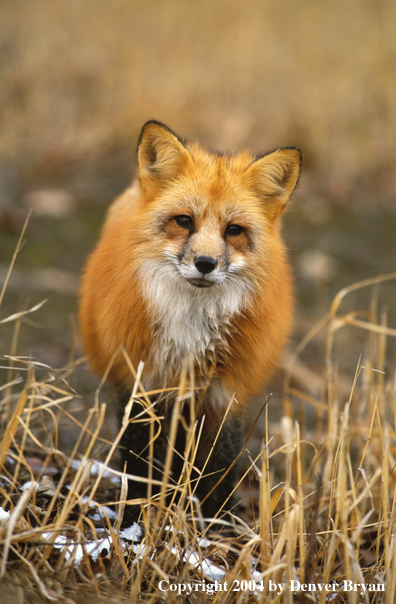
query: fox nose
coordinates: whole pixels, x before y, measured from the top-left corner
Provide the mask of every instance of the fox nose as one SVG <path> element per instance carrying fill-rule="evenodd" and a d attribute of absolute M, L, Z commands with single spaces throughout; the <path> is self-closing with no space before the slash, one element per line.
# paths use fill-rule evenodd
<path fill-rule="evenodd" d="M 215 268 L 217 266 L 217 262 L 214 258 L 206 256 L 198 256 L 194 261 L 195 266 L 200 273 L 205 274 L 211 273 Z"/>

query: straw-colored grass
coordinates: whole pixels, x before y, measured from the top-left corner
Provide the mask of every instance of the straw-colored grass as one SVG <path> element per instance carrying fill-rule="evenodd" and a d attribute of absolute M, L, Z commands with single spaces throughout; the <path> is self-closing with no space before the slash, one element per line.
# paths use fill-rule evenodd
<path fill-rule="evenodd" d="M 150 499 L 152 483 L 148 482 L 148 501 L 143 503 L 141 525 L 143 532 L 125 533 L 121 525 L 126 511 L 126 477 L 118 471 L 117 450 L 125 422 L 117 435 L 107 425 L 109 402 L 101 383 L 88 404 L 74 387 L 81 358 L 62 368 L 47 367 L 34 358 L 15 356 L 22 325 L 45 301 L 28 309 L 0 315 L 0 339 L 4 324 L 15 326 L 7 354 L 0 362 L 5 379 L 0 388 L 0 604 L 180 602 L 222 604 L 251 602 L 394 603 L 396 590 L 395 493 L 396 421 L 394 317 L 389 325 L 381 294 L 387 283 L 394 284 L 396 274 L 354 284 L 338 293 L 328 312 L 295 349 L 285 377 L 283 413 L 279 423 L 270 418 L 271 398 L 259 420 L 267 419 L 262 446 L 246 471 L 236 493 L 250 499 L 233 526 L 235 537 L 213 536 L 201 516 L 190 474 L 202 426 L 189 426 L 184 471 L 176 484 L 170 475 L 174 439 L 184 398 L 189 396 L 188 378 L 179 385 L 160 495 Z M 188 138 L 216 148 L 264 150 L 285 144 L 296 144 L 304 148 L 309 194 L 363 205 L 374 198 L 379 205 L 394 198 L 396 149 L 392 135 L 396 126 L 394 62 L 394 21 L 396 5 L 392 0 L 320 3 L 298 0 L 293 3 L 219 1 L 185 2 L 38 0 L 31 2 L 2 2 L 0 8 L 2 138 L 0 142 L 1 195 L 5 205 L 48 182 L 73 188 L 78 171 L 82 192 L 87 171 L 99 179 L 108 175 L 124 178 L 132 163 L 130 147 L 145 119 L 158 118 Z M 140 385 L 138 368 L 129 406 L 139 399 L 152 404 Z M 23 238 L 24 230 L 0 293 L 0 312 L 7 293 L 7 284 Z M 74 443 L 67 452 L 61 444 L 66 422 Z M 323 356 L 311 368 L 306 360 L 316 356 L 324 341 Z M 355 303 L 357 296 L 364 300 L 370 292 L 367 308 Z M 169 492 L 173 505 L 164 507 Z M 158 426 L 152 421 L 152 439 Z M 362 359 L 354 361 L 358 349 Z"/>
<path fill-rule="evenodd" d="M 37 0 L 26 3 L 2 2 L 0 8 L 1 81 L 2 135 L 0 142 L 0 165 L 10 162 L 23 182 L 36 187 L 41 178 L 55 178 L 77 164 L 79 173 L 87 167 L 103 174 L 103 157 L 110 161 L 113 171 L 121 163 L 125 171 L 125 156 L 131 157 L 131 145 L 146 119 L 160 119 L 184 136 L 216 148 L 233 150 L 245 145 L 258 152 L 284 144 L 297 144 L 305 151 L 307 170 L 314 165 L 318 188 L 336 198 L 351 202 L 350 194 L 357 186 L 364 199 L 367 192 L 387 198 L 394 183 L 396 108 L 395 103 L 394 42 L 395 3 L 391 0 L 350 2 L 313 3 L 308 0 L 296 0 L 292 3 L 249 0 L 242 4 L 236 0 L 203 0 L 192 5 L 182 0 L 162 2 L 115 0 L 109 3 L 92 0 Z"/>
<path fill-rule="evenodd" d="M 236 515 L 233 537 L 213 536 L 204 522 L 189 478 L 202 427 L 191 424 L 188 435 L 183 473 L 176 484 L 169 475 L 182 402 L 190 395 L 187 377 L 181 383 L 169 435 L 169 445 L 160 495 L 143 504 L 140 528 L 134 528 L 136 538 L 120 529 L 125 511 L 126 481 L 113 459 L 131 407 L 138 398 L 151 404 L 139 381 L 141 367 L 137 368 L 136 381 L 119 434 L 109 441 L 103 430 L 107 417 L 100 384 L 82 425 L 69 409 L 70 402 L 80 399 L 68 381 L 79 361 L 58 371 L 23 358 L 8 357 L 2 361 L 9 364 L 9 381 L 1 388 L 0 495 L 0 546 L 1 602 L 77 602 L 93 600 L 97 602 L 239 602 L 373 602 L 393 603 L 396 586 L 395 424 L 396 412 L 394 372 L 388 355 L 396 330 L 387 325 L 384 312 L 377 317 L 381 301 L 381 284 L 396 281 L 396 273 L 354 284 L 337 295 L 326 317 L 310 332 L 294 353 L 285 382 L 283 417 L 278 425 L 268 422 L 260 453 L 244 476 L 258 486 L 259 497 L 251 502 L 258 511 L 250 526 Z M 321 331 L 327 333 L 320 395 L 314 397 L 308 388 L 292 385 L 299 358 Z M 343 398 L 334 352 L 338 336 L 346 330 L 366 335 L 366 345 L 354 374 L 349 375 L 349 397 Z M 75 446 L 68 456 L 58 446 L 58 435 L 64 416 L 74 423 Z M 374 293 L 367 313 L 346 310 L 349 295 L 369 288 Z M 315 411 L 315 426 L 309 427 L 304 421 L 306 409 Z M 11 318 L 18 333 L 22 316 L 17 313 Z M 166 508 L 165 495 L 172 493 L 172 504 Z M 23 385 L 16 378 L 26 368 Z M 156 430 L 153 414 L 153 439 Z"/>

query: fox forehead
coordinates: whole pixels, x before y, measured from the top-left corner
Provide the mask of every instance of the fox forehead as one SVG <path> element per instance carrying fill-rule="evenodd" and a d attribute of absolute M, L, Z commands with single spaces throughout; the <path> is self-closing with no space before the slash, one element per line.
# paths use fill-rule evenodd
<path fill-rule="evenodd" d="M 235 200 L 241 201 L 241 196 L 245 196 L 249 191 L 249 186 L 244 177 L 244 173 L 254 159 L 246 152 L 233 156 L 223 155 L 206 152 L 195 144 L 192 149 L 192 154 L 193 162 L 188 162 L 181 171 L 179 183 L 183 187 L 187 187 L 187 189 L 194 189 L 197 193 L 202 195 L 208 202 L 224 202 L 228 205 L 235 206 Z"/>

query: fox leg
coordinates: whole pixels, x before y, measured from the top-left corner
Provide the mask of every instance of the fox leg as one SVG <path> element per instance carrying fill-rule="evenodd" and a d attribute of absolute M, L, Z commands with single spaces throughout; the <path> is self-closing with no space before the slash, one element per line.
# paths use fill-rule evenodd
<path fill-rule="evenodd" d="M 143 421 L 145 418 L 143 414 L 139 421 L 134 422 L 133 419 L 142 412 L 143 408 L 138 405 L 134 405 L 130 418 L 130 422 L 120 441 L 121 469 L 128 474 L 147 479 L 149 472 L 149 445 L 151 436 L 150 423 L 153 419 L 147 417 L 147 421 Z M 154 441 L 153 465 L 152 478 L 157 481 L 162 481 L 162 472 L 166 451 L 166 443 L 162 434 Z M 147 499 L 148 486 L 147 481 L 141 481 L 130 479 L 128 481 L 128 491 L 127 495 L 128 499 Z M 121 394 L 119 397 L 119 422 L 121 426 L 124 413 L 125 406 L 129 399 L 129 394 Z M 137 519 L 141 511 L 140 504 L 128 506 L 126 513 L 127 518 Z M 153 485 L 151 491 L 152 495 L 158 493 L 159 489 L 158 485 Z M 154 427 L 154 433 L 158 429 L 157 424 Z"/>
<path fill-rule="evenodd" d="M 232 467 L 230 471 L 226 473 L 228 469 L 240 452 L 242 445 L 242 428 L 241 421 L 237 419 L 232 419 L 224 423 L 223 427 L 218 436 L 217 441 L 205 470 L 203 477 L 201 477 L 197 486 L 196 493 L 197 497 L 203 501 L 224 475 L 224 478 L 209 497 L 204 502 L 202 506 L 202 510 L 204 517 L 213 518 L 219 510 L 224 505 L 224 510 L 229 511 L 235 504 L 234 498 L 231 494 L 235 486 L 237 478 L 237 464 Z"/>
<path fill-rule="evenodd" d="M 202 509 L 204 517 L 213 518 L 224 503 L 224 510 L 230 510 L 234 504 L 234 498 L 230 496 L 235 486 L 237 475 L 236 465 L 226 474 L 229 467 L 241 450 L 242 425 L 238 419 L 233 419 L 226 422 L 219 434 L 203 476 L 199 478 L 194 494 L 202 501 L 214 489 L 208 498 L 203 502 Z M 149 464 L 150 420 L 148 421 L 130 422 L 120 441 L 121 467 L 126 473 L 138 477 L 147 478 Z M 154 443 L 152 478 L 162 483 L 165 457 L 168 444 L 166 437 L 166 426 L 162 425 L 161 433 L 156 439 Z M 183 466 L 182 458 L 185 444 L 185 430 L 179 426 L 175 447 L 180 455 L 175 454 L 172 465 L 171 480 L 177 482 Z M 147 499 L 147 482 L 128 479 L 128 499 Z M 137 504 L 128 506 L 127 511 L 127 518 L 137 519 L 141 510 L 141 505 Z M 122 395 L 118 398 L 120 403 L 119 412 L 121 425 L 125 405 L 129 399 L 129 395 Z M 135 405 L 130 420 L 141 412 L 141 407 Z M 153 495 L 159 492 L 159 486 L 155 484 L 151 490 Z M 198 466 L 202 469 L 206 459 L 204 454 Z M 224 477 L 218 486 L 216 486 L 223 475 Z M 196 478 L 194 472 L 192 477 Z"/>

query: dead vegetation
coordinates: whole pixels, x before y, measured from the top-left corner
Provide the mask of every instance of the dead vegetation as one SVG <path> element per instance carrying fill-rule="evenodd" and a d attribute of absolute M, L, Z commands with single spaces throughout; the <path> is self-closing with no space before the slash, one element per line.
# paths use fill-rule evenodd
<path fill-rule="evenodd" d="M 204 145 L 230 151 L 246 146 L 257 152 L 292 143 L 304 149 L 307 173 L 313 166 L 317 188 L 329 198 L 351 203 L 350 192 L 358 190 L 353 203 L 364 204 L 371 194 L 386 204 L 390 189 L 394 187 L 395 148 L 392 134 L 396 126 L 394 62 L 395 43 L 394 36 L 395 6 L 392 0 L 351 2 L 336 0 L 323 6 L 304 0 L 296 0 L 292 5 L 251 0 L 242 5 L 234 0 L 205 0 L 194 6 L 178 0 L 161 3 L 121 0 L 106 3 L 52 0 L 37 0 L 31 3 L 1 3 L 0 12 L 1 81 L 2 133 L 0 144 L 0 162 L 6 182 L 14 174 L 24 184 L 38 186 L 46 179 L 56 185 L 61 174 L 72 178 L 76 164 L 80 177 L 91 170 L 99 177 L 132 163 L 132 145 L 146 119 L 159 119 L 190 140 L 200 140 Z"/>
<path fill-rule="evenodd" d="M 395 273 L 358 283 L 338 293 L 327 315 L 297 347 L 285 380 L 283 417 L 277 426 L 269 421 L 259 455 L 241 477 L 238 493 L 246 500 L 241 508 L 251 512 L 234 518 L 233 537 L 214 535 L 202 518 L 189 476 L 202 427 L 190 425 L 183 473 L 176 485 L 169 474 L 180 407 L 189 395 L 188 380 L 180 385 L 180 396 L 175 407 L 161 492 L 145 506 L 139 527 L 122 525 L 125 509 L 126 482 L 113 460 L 122 431 L 111 439 L 105 430 L 106 408 L 99 385 L 93 406 L 87 410 L 81 423 L 68 405 L 82 400 L 68 383 L 80 359 L 57 371 L 29 359 L 8 355 L 2 362 L 8 366 L 8 379 L 1 389 L 0 494 L 1 498 L 0 569 L 3 602 L 78 602 L 91 600 L 118 602 L 313 602 L 393 602 L 396 588 L 395 424 L 396 412 L 394 360 L 388 359 L 396 333 L 381 309 L 381 287 L 396 280 Z M 326 333 L 321 387 L 317 395 L 295 384 L 297 362 L 319 333 Z M 348 331 L 364 335 L 363 355 L 354 373 L 346 376 L 335 360 L 338 337 Z M 68 456 L 59 447 L 59 430 L 64 417 L 74 423 L 75 445 Z M 371 291 L 369 308 L 365 311 L 348 308 L 348 297 L 366 290 Z M 129 405 L 146 398 L 139 382 L 139 367 Z M 15 323 L 15 339 L 27 312 L 4 319 Z M 310 427 L 304 417 L 312 410 L 316 419 Z M 165 494 L 173 494 L 169 508 L 165 504 Z M 345 383 L 349 383 L 349 393 L 345 399 Z"/>
<path fill-rule="evenodd" d="M 394 65 L 394 1 L 315 4 L 305 0 L 288 3 L 209 1 L 194 4 L 176 0 L 168 3 L 38 0 L 28 3 L 2 2 L 0 13 L 2 135 L 0 145 L 0 223 L 5 273 L 0 298 L 0 340 L 7 330 L 0 396 L 0 596 L 1 604 L 169 602 L 279 602 L 394 603 L 396 589 L 395 504 L 395 318 L 382 299 L 387 284 L 394 288 L 395 274 L 361 282 L 339 292 L 326 316 L 306 335 L 289 363 L 280 422 L 273 420 L 267 406 L 265 437 L 238 489 L 242 519 L 235 519 L 238 538 L 213 537 L 202 522 L 187 480 L 174 487 L 169 476 L 162 484 L 174 492 L 176 505 L 161 510 L 161 500 L 152 502 L 142 517 L 143 533 L 122 529 L 124 483 L 112 455 L 118 437 L 107 425 L 107 397 L 100 387 L 92 405 L 71 384 L 82 360 L 73 358 L 60 370 L 17 353 L 23 330 L 43 301 L 21 307 L 7 295 L 11 290 L 71 293 L 78 287 L 73 265 L 63 264 L 73 250 L 79 267 L 83 253 L 70 234 L 78 229 L 78 221 L 70 220 L 61 250 L 62 230 L 51 223 L 31 234 L 39 240 L 40 257 L 20 272 L 15 286 L 9 280 L 6 233 L 20 233 L 24 204 L 39 212 L 62 216 L 78 200 L 81 207 L 88 198 L 106 202 L 131 178 L 132 144 L 145 119 L 158 118 L 189 138 L 214 148 L 263 150 L 285 144 L 304 148 L 306 201 L 302 219 L 290 232 L 302 241 L 317 223 L 325 226 L 310 247 L 334 254 L 341 247 L 338 264 L 322 267 L 328 257 L 313 254 L 304 259 L 302 277 L 308 272 L 324 307 L 322 276 L 333 282 L 351 247 L 355 273 L 374 259 L 392 258 L 394 239 L 390 214 L 384 217 L 385 229 L 370 243 L 371 230 L 375 231 L 374 210 L 383 208 L 393 212 L 396 115 Z M 333 201 L 355 210 L 345 236 L 330 245 L 329 225 Z M 50 262 L 65 273 L 46 272 L 50 261 L 43 253 L 43 234 L 52 231 L 61 257 L 56 260 L 52 239 Z M 65 421 L 72 426 L 73 442 L 66 454 L 61 437 Z M 350 235 L 364 212 L 369 216 L 364 234 Z M 346 590 L 344 581 L 374 586 L 372 591 Z M 316 590 L 290 592 L 291 581 L 316 586 Z M 200 432 L 192 433 L 186 477 Z M 228 588 L 216 591 L 208 586 L 217 581 Z M 181 589 L 192 584 L 191 595 Z M 285 583 L 285 590 L 271 588 Z M 332 589 L 318 588 L 327 582 Z"/>

